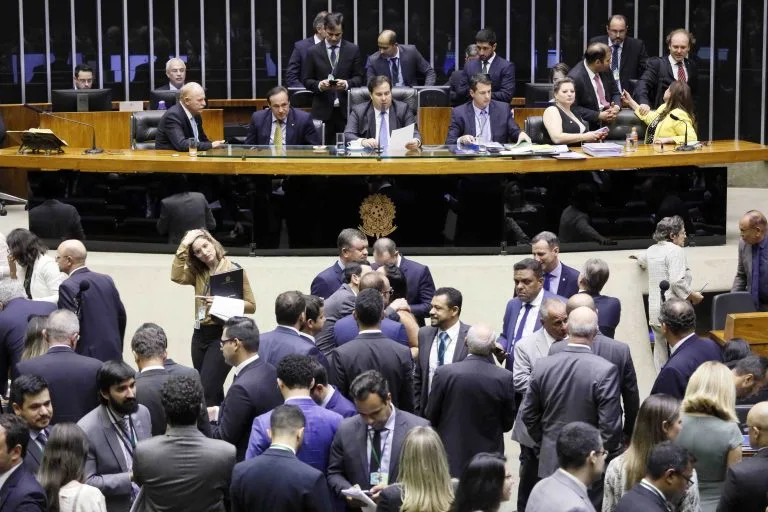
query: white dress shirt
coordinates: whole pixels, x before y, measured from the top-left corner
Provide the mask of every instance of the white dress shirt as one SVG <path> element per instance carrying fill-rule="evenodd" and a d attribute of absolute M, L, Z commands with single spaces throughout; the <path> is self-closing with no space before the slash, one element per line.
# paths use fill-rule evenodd
<path fill-rule="evenodd" d="M 490 105 L 481 110 L 473 101 L 473 107 L 475 119 L 475 137 L 477 141 L 488 142 L 493 141 L 491 124 L 490 119 Z M 486 113 L 484 117 L 481 113 L 484 109 Z M 484 118 L 485 120 L 481 122 Z"/>
<path fill-rule="evenodd" d="M 678 67 L 677 62 L 671 55 L 668 55 L 668 61 L 671 66 L 675 80 L 677 80 L 678 71 Z M 681 62 L 685 73 L 686 83 L 688 83 L 689 79 L 688 69 L 685 64 L 685 59 Z"/>
<path fill-rule="evenodd" d="M 670 356 L 676 352 L 683 344 L 685 342 L 695 335 L 695 332 L 694 332 L 682 339 L 677 343 L 673 346 L 671 347 L 670 352 Z"/>
<path fill-rule="evenodd" d="M 549 293 L 557 294 L 559 287 L 560 280 L 562 273 L 562 263 L 558 261 L 557 266 L 550 272 L 551 276 L 549 279 Z"/>
<path fill-rule="evenodd" d="M 539 293 L 530 304 L 532 306 L 527 316 L 525 325 L 523 329 L 521 338 L 531 334 L 534 332 L 534 327 L 539 314 L 539 310 L 543 300 L 544 291 L 542 287 Z M 518 314 L 513 332 L 513 337 L 515 336 L 525 313 L 525 304 L 524 302 Z"/>
<path fill-rule="evenodd" d="M 394 435 L 396 412 L 396 408 L 392 405 L 392 412 L 384 427 L 386 431 L 381 433 L 381 449 L 379 452 L 381 456 L 379 467 L 379 471 L 383 473 L 389 473 L 390 462 L 392 453 L 392 443 Z M 366 432 L 367 441 L 366 450 L 368 465 L 366 471 L 370 466 L 370 461 L 372 441 L 372 437 L 374 429 L 369 426 Z"/>
<path fill-rule="evenodd" d="M 251 363 L 252 362 L 258 360 L 259 356 L 260 355 L 256 354 L 255 355 L 249 358 L 237 365 L 234 369 L 234 376 L 237 377 L 244 367 Z"/>
<path fill-rule="evenodd" d="M 270 146 L 274 144 L 274 138 L 277 125 L 277 120 L 273 113 L 271 119 L 271 128 L 269 142 Z M 282 134 L 283 146 L 286 146 L 287 134 L 288 131 L 287 116 L 286 119 L 282 121 Z"/>
<path fill-rule="evenodd" d="M 583 61 L 583 64 L 589 76 L 590 83 L 592 87 L 597 103 L 598 107 L 602 110 L 602 103 L 598 91 L 597 87 L 594 80 L 595 76 L 598 76 L 602 83 L 601 77 L 592 71 L 586 63 L 586 61 Z M 610 100 L 607 94 L 606 86 L 603 82 L 603 91 L 606 101 L 610 104 Z"/>
<path fill-rule="evenodd" d="M 456 321 L 454 325 L 449 328 L 445 331 L 449 337 L 449 341 L 446 347 L 444 358 L 444 364 L 450 364 L 453 360 L 454 355 L 458 341 L 458 339 L 460 328 L 460 322 Z M 433 342 L 430 352 L 429 361 L 428 390 L 431 390 L 432 379 L 435 371 L 438 367 L 438 358 L 439 334 L 442 332 L 439 328 Z"/>

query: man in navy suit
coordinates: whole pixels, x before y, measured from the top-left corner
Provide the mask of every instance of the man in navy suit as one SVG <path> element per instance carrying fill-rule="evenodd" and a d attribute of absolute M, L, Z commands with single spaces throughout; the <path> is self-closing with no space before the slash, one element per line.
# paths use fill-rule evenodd
<path fill-rule="evenodd" d="M 672 298 L 662 304 L 660 315 L 661 327 L 670 347 L 671 354 L 667 363 L 663 366 L 654 383 L 651 394 L 664 393 L 678 398 L 682 400 L 690 377 L 701 364 L 707 361 L 722 361 L 722 351 L 720 346 L 715 342 L 707 338 L 700 338 L 695 334 L 696 318 L 692 304 L 684 300 Z"/>
<path fill-rule="evenodd" d="M 12 381 L 9 397 L 9 404 L 16 415 L 25 421 L 29 429 L 30 442 L 28 442 L 24 463 L 27 470 L 34 474 L 38 473 L 50 431 L 49 427 L 53 412 L 50 395 L 47 383 L 42 377 L 35 375 L 23 375 Z"/>
<path fill-rule="evenodd" d="M 271 410 L 283 401 L 277 386 L 277 376 L 275 367 L 259 357 L 259 331 L 254 321 L 246 317 L 232 317 L 225 323 L 221 340 L 221 345 L 225 361 L 234 368 L 234 379 L 221 406 L 208 407 L 209 419 L 217 424 L 213 427 L 212 438 L 225 440 L 237 447 L 237 461 L 243 460 L 246 452 L 250 431 L 249 427 L 256 416 Z"/>
<path fill-rule="evenodd" d="M 305 321 L 306 317 L 306 301 L 303 294 L 298 291 L 286 291 L 277 296 L 275 303 L 275 314 L 277 326 L 274 330 L 261 335 L 259 353 L 260 357 L 273 366 L 277 367 L 281 360 L 289 354 L 295 354 L 312 356 L 327 367 L 328 363 L 325 357 L 309 338 L 301 334 L 299 330 Z"/>
<path fill-rule="evenodd" d="M 578 282 L 579 278 L 579 271 L 562 263 L 559 259 L 560 249 L 560 240 L 553 232 L 543 231 L 535 236 L 531 241 L 532 254 L 535 259 L 541 263 L 544 279 L 543 289 L 566 299 L 579 292 Z"/>
<path fill-rule="evenodd" d="M 310 114 L 301 110 L 294 109 L 290 105 L 288 92 L 286 88 L 278 86 L 268 90 L 267 97 L 269 108 L 258 111 L 253 114 L 249 125 L 245 144 L 266 146 L 267 145 L 283 146 L 304 145 L 320 145 L 321 138 L 315 127 Z"/>
<path fill-rule="evenodd" d="M 614 337 L 616 328 L 619 324 L 621 313 L 621 304 L 618 298 L 602 295 L 600 294 L 609 277 L 610 273 L 608 265 L 604 260 L 597 258 L 590 258 L 584 264 L 578 278 L 579 293 L 584 293 L 591 296 L 597 309 L 599 326 L 601 333 L 610 338 Z"/>
<path fill-rule="evenodd" d="M 512 115 L 510 104 L 491 99 L 492 81 L 482 74 L 476 74 L 470 80 L 470 86 L 469 93 L 471 97 L 471 101 L 452 109 L 446 144 L 497 142 L 501 144 L 508 143 L 514 143 L 524 140 L 530 141 L 528 135 L 519 128 Z"/>
<path fill-rule="evenodd" d="M 272 413 L 270 417 L 271 446 L 261 455 L 235 465 L 233 472 L 230 493 L 233 512 L 241 512 L 261 510 L 332 512 L 333 508 L 327 482 L 323 473 L 298 460 L 297 454 L 301 448 L 306 426 L 306 419 L 300 408 L 293 405 L 279 405 Z"/>
<path fill-rule="evenodd" d="M 331 411 L 335 412 L 345 418 L 353 416 L 358 413 L 353 404 L 329 383 L 328 377 L 328 373 L 325 367 L 316 360 L 312 359 L 313 377 L 313 384 L 310 390 L 310 395 L 317 404 L 322 406 Z"/>
<path fill-rule="evenodd" d="M 337 238 L 337 246 L 339 253 L 338 260 L 330 267 L 324 270 L 314 278 L 311 284 L 311 294 L 326 299 L 329 297 L 342 285 L 344 269 L 347 263 L 354 261 L 358 262 L 362 264 L 367 264 L 368 250 L 368 241 L 366 235 L 357 229 L 353 228 L 346 228 L 340 232 Z"/>
<path fill-rule="evenodd" d="M 626 17 L 620 14 L 615 14 L 610 17 L 606 26 L 607 35 L 596 36 L 590 39 L 589 43 L 604 43 L 609 45 L 611 52 L 611 74 L 616 82 L 619 91 L 626 89 L 632 94 L 633 90 L 630 81 L 640 78 L 648 58 L 644 42 L 642 40 L 627 36 L 628 30 L 628 23 Z"/>
<path fill-rule="evenodd" d="M 156 90 L 173 90 L 177 91 L 181 90 L 185 83 L 186 75 L 186 65 L 183 60 L 174 57 L 168 60 L 165 67 L 166 75 L 168 78 L 168 83 L 156 88 Z"/>
<path fill-rule="evenodd" d="M 200 151 L 204 151 L 223 144 L 224 140 L 210 141 L 204 131 L 201 114 L 206 105 L 206 98 L 204 88 L 195 82 L 189 82 L 182 87 L 178 102 L 166 110 L 158 125 L 155 142 L 155 149 L 169 149 L 185 152 L 189 150 L 190 140 L 196 140 Z"/>
<path fill-rule="evenodd" d="M 378 76 L 387 76 L 394 87 L 412 87 L 420 85 L 433 86 L 437 78 L 433 68 L 413 45 L 401 45 L 397 43 L 397 34 L 392 30 L 384 30 L 379 35 L 377 41 L 379 51 L 369 56 L 366 67 L 367 73 L 367 82 Z"/>
<path fill-rule="evenodd" d="M 591 130 L 599 129 L 603 125 L 613 122 L 621 107 L 621 97 L 614 78 L 610 73 L 611 57 L 611 51 L 605 43 L 592 43 L 587 48 L 584 54 L 584 58 L 571 69 L 568 74 L 574 81 L 576 96 L 572 109 L 573 113 L 588 123 Z"/>
<path fill-rule="evenodd" d="M 456 90 L 451 92 L 452 96 L 461 101 L 469 99 L 472 77 L 479 73 L 487 75 L 492 82 L 493 100 L 505 103 L 508 107 L 515 93 L 515 65 L 496 54 L 497 41 L 495 32 L 487 28 L 479 31 L 475 37 L 475 42 L 478 52 L 478 59 L 467 61 L 459 78 Z"/>
<path fill-rule="evenodd" d="M 0 281 L 0 348 L 0 376 L 0 394 L 5 395 L 7 390 L 7 377 L 10 371 L 12 379 L 19 375 L 17 367 L 24 348 L 25 331 L 29 322 L 29 317 L 35 315 L 46 316 L 57 308 L 54 304 L 47 302 L 30 300 L 26 298 L 26 293 L 21 282 L 17 280 L 5 279 Z"/>
<path fill-rule="evenodd" d="M 78 353 L 104 361 L 113 360 L 122 360 L 123 350 L 123 341 L 126 325 L 126 312 L 118 291 L 110 276 L 92 271 L 85 266 L 87 255 L 86 247 L 79 240 L 66 240 L 58 246 L 56 259 L 60 270 L 70 276 L 60 285 L 58 305 L 60 309 L 67 309 L 74 312 L 80 319 L 80 336 L 76 348 Z"/>
<path fill-rule="evenodd" d="M 293 50 L 290 56 L 285 75 L 285 82 L 287 87 L 296 88 L 303 88 L 304 86 L 301 80 L 301 73 L 303 61 L 309 48 L 325 40 L 325 32 L 324 21 L 328 11 L 320 11 L 315 17 L 312 24 L 314 32 L 312 36 L 298 41 L 294 45 Z"/>
<path fill-rule="evenodd" d="M 335 339 L 335 325 L 337 321 L 353 312 L 356 295 L 359 291 L 359 285 L 362 275 L 371 272 L 371 267 L 366 263 L 350 262 L 345 265 L 343 272 L 343 284 L 331 296 L 324 300 L 323 308 L 325 320 L 320 332 L 316 336 L 316 345 L 327 357 L 336 346 Z"/>
<path fill-rule="evenodd" d="M 23 463 L 29 441 L 29 431 L 25 423 L 21 418 L 10 414 L 1 414 L 0 419 L 0 478 L 2 482 L 0 489 L 0 512 L 46 512 L 48 508 L 45 492 L 32 473 L 25 468 Z"/>

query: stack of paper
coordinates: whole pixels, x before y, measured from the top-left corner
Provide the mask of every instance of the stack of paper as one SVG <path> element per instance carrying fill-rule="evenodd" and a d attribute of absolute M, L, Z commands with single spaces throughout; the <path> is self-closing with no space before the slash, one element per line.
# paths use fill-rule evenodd
<path fill-rule="evenodd" d="M 222 320 L 225 321 L 234 316 L 242 316 L 244 313 L 244 301 L 240 299 L 218 296 L 214 296 L 213 301 L 210 307 L 209 314 Z"/>
<path fill-rule="evenodd" d="M 623 151 L 623 147 L 617 144 L 608 142 L 609 143 L 604 142 L 600 143 L 586 143 L 582 145 L 582 149 L 585 153 L 595 157 L 610 157 L 621 156 Z"/>

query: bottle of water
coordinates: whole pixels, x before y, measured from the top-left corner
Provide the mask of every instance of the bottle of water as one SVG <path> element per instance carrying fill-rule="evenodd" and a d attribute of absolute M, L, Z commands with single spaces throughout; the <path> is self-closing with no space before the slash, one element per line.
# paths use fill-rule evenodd
<path fill-rule="evenodd" d="M 632 149 L 630 150 L 634 151 L 637 151 L 638 147 L 638 135 L 637 128 L 633 126 L 631 131 L 632 145 L 631 143 Z"/>
<path fill-rule="evenodd" d="M 160 110 L 165 110 L 167 109 L 166 104 L 167 103 L 163 100 L 158 101 L 158 105 L 157 109 Z"/>

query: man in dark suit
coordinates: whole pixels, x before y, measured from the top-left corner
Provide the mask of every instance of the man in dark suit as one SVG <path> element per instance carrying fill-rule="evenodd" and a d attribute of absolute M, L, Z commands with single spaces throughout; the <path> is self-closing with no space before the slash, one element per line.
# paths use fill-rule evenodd
<path fill-rule="evenodd" d="M 84 240 L 85 236 L 77 210 L 74 206 L 60 202 L 57 198 L 64 196 L 64 186 L 57 172 L 50 176 L 46 175 L 40 182 L 37 193 L 46 200 L 29 210 L 29 229 L 40 238 L 63 240 L 68 239 L 75 239 Z"/>
<path fill-rule="evenodd" d="M 530 142 L 530 138 L 519 128 L 512 115 L 510 105 L 504 102 L 491 99 L 491 80 L 481 74 L 475 74 L 469 80 L 469 94 L 472 100 L 452 109 L 450 123 L 446 140 L 446 144 L 465 144 L 497 142 L 501 144 L 510 143 L 515 143 L 525 140 Z"/>
<path fill-rule="evenodd" d="M 589 43 L 607 43 L 611 51 L 611 62 L 610 71 L 620 92 L 626 88 L 631 94 L 633 90 L 630 80 L 638 80 L 644 69 L 648 57 L 645 46 L 642 40 L 628 36 L 628 23 L 626 17 L 620 14 L 615 14 L 610 17 L 606 26 L 607 35 L 597 36 L 590 39 Z"/>
<path fill-rule="evenodd" d="M 430 326 L 420 327 L 418 335 L 419 354 L 414 373 L 414 391 L 415 413 L 424 416 L 426 412 L 434 373 L 439 367 L 464 360 L 469 353 L 466 342 L 466 337 L 470 326 L 460 321 L 463 299 L 461 292 L 455 288 L 445 287 L 437 290 L 431 300 L 430 319 Z"/>
<path fill-rule="evenodd" d="M 337 246 L 339 253 L 338 260 L 330 267 L 324 270 L 315 277 L 311 284 L 311 294 L 325 299 L 329 297 L 342 285 L 343 279 L 344 268 L 347 263 L 354 261 L 358 262 L 362 264 L 367 264 L 368 250 L 368 241 L 366 235 L 357 229 L 353 228 L 346 228 L 340 232 L 337 238 Z"/>
<path fill-rule="evenodd" d="M 405 127 L 414 124 L 413 138 L 406 143 L 405 149 L 412 150 L 418 149 L 421 144 L 420 137 L 416 123 L 416 113 L 411 110 L 406 103 L 394 100 L 391 93 L 392 85 L 389 78 L 385 76 L 376 76 L 369 81 L 367 86 L 372 99 L 369 102 L 355 106 L 351 111 L 344 131 L 347 142 L 353 142 L 358 141 L 361 146 L 367 148 L 379 148 L 383 151 L 389 149 L 403 150 L 403 148 L 389 148 L 389 138 L 393 130 Z"/>
<path fill-rule="evenodd" d="M 127 317 L 125 309 L 113 280 L 110 276 L 92 271 L 86 267 L 87 250 L 79 240 L 66 240 L 58 246 L 56 259 L 60 270 L 70 276 L 60 285 L 58 304 L 59 308 L 73 311 L 80 319 L 80 336 L 76 348 L 78 353 L 104 361 L 113 360 L 122 360 L 124 337 Z"/>
<path fill-rule="evenodd" d="M 79 323 L 75 314 L 67 310 L 57 310 L 49 315 L 43 335 L 49 347 L 47 353 L 19 363 L 17 367 L 20 375 L 38 375 L 46 381 L 53 406 L 52 424 L 78 421 L 98 405 L 98 393 L 96 377 L 103 362 L 75 353 L 79 330 Z"/>
<path fill-rule="evenodd" d="M 48 506 L 45 491 L 37 481 L 34 474 L 25 468 L 23 464 L 26 450 L 29 444 L 29 432 L 24 420 L 14 415 L 3 413 L 0 417 L 0 468 L 0 478 L 3 482 L 0 486 L 0 512 L 47 512 Z"/>
<path fill-rule="evenodd" d="M 650 394 L 665 393 L 683 400 L 688 381 L 700 364 L 707 361 L 722 361 L 722 351 L 720 346 L 715 342 L 707 338 L 700 338 L 695 334 L 696 320 L 694 309 L 690 302 L 672 297 L 662 304 L 660 314 L 661 328 L 670 347 L 671 353 L 669 359 L 657 376 Z"/>
<path fill-rule="evenodd" d="M 280 149 L 285 146 L 306 145 L 321 145 L 321 136 L 317 131 L 309 113 L 291 107 L 287 88 L 277 86 L 267 92 L 268 109 L 264 109 L 254 112 L 249 125 L 245 144 L 266 146 L 271 144 Z"/>
<path fill-rule="evenodd" d="M 397 43 L 397 34 L 392 30 L 384 30 L 379 35 L 377 41 L 379 51 L 369 56 L 366 66 L 368 83 L 376 76 L 387 76 L 394 87 L 412 87 L 420 85 L 430 86 L 435 84 L 436 76 L 434 69 L 430 65 L 413 45 L 401 45 Z"/>
<path fill-rule="evenodd" d="M 331 446 L 328 474 L 328 483 L 335 496 L 344 499 L 341 491 L 349 488 L 356 484 L 365 490 L 370 490 L 372 498 L 376 500 L 382 489 L 398 479 L 400 457 L 403 441 L 407 433 L 413 428 L 430 425 L 428 421 L 394 406 L 386 378 L 379 371 L 372 370 L 359 374 L 352 383 L 350 392 L 359 414 L 342 422 Z M 347 498 L 347 502 L 350 507 L 358 506 L 354 500 Z"/>
<path fill-rule="evenodd" d="M 486 325 L 475 325 L 468 330 L 466 338 L 469 354 L 463 361 L 438 367 L 433 376 L 430 397 L 425 416 L 438 432 L 446 448 L 451 475 L 458 478 L 466 465 L 478 452 L 504 452 L 503 434 L 511 429 L 515 421 L 516 409 L 512 373 L 498 367 L 490 357 L 495 344 L 495 333 Z"/>
<path fill-rule="evenodd" d="M 756 308 L 760 311 L 768 310 L 768 280 L 762 279 L 759 272 L 753 274 L 753 268 L 762 266 L 768 257 L 768 219 L 760 212 L 756 210 L 749 210 L 739 220 L 740 239 L 738 249 L 738 259 L 737 270 L 732 287 L 731 292 L 748 291 L 752 295 Z"/>
<path fill-rule="evenodd" d="M 357 413 L 353 403 L 346 398 L 331 385 L 329 384 L 328 373 L 325 367 L 316 360 L 312 359 L 313 377 L 313 384 L 310 390 L 310 395 L 317 404 L 322 406 L 331 411 L 335 412 L 345 418 L 353 416 Z"/>
<path fill-rule="evenodd" d="M 465 101 L 469 99 L 472 78 L 478 74 L 486 74 L 492 83 L 492 99 L 503 103 L 508 107 L 515 94 L 515 65 L 496 54 L 497 41 L 495 31 L 485 28 L 476 33 L 475 42 L 478 52 L 478 60 L 467 60 L 458 81 L 456 90 L 451 92 L 451 96 L 458 100 Z"/>
<path fill-rule="evenodd" d="M 30 300 L 26 298 L 26 293 L 20 280 L 4 279 L 0 282 L 0 349 L 0 376 L 0 394 L 5 395 L 7 388 L 7 377 L 9 373 L 13 379 L 19 375 L 17 366 L 20 361 L 24 346 L 25 332 L 31 315 L 46 316 L 57 308 L 54 304 L 47 302 Z"/>
<path fill-rule="evenodd" d="M 327 367 L 328 363 L 325 357 L 310 339 L 300 333 L 300 329 L 306 319 L 306 301 L 302 293 L 298 291 L 289 291 L 279 294 L 275 302 L 275 314 L 277 326 L 274 330 L 261 335 L 260 347 L 258 351 L 261 358 L 272 366 L 276 367 L 284 357 L 290 354 L 307 355 L 313 357 Z"/>
<path fill-rule="evenodd" d="M 450 104 L 455 106 L 466 102 L 466 93 L 461 97 L 457 96 L 457 93 L 462 80 L 463 80 L 464 68 L 469 61 L 479 59 L 477 45 L 473 43 L 467 46 L 464 53 L 464 67 L 461 69 L 452 71 L 448 79 Z"/>
<path fill-rule="evenodd" d="M 189 82 L 182 87 L 179 97 L 179 101 L 168 109 L 161 119 L 158 125 L 155 142 L 155 149 L 169 149 L 185 152 L 189 150 L 190 140 L 197 140 L 197 149 L 204 151 L 223 144 L 223 140 L 213 141 L 209 140 L 203 129 L 201 113 L 206 105 L 205 91 L 200 85 L 194 82 Z"/>
<path fill-rule="evenodd" d="M 28 426 L 30 442 L 28 442 L 24 463 L 27 470 L 33 474 L 37 474 L 50 432 L 49 428 L 53 412 L 50 395 L 46 381 L 42 377 L 35 375 L 23 375 L 12 381 L 9 397 L 9 403 L 15 415 L 22 418 Z"/>
<path fill-rule="evenodd" d="M 287 87 L 296 88 L 303 88 L 304 86 L 301 80 L 302 65 L 309 48 L 325 40 L 325 16 L 329 13 L 326 11 L 320 11 L 315 17 L 312 24 L 314 32 L 312 36 L 295 42 L 286 68 L 285 81 Z"/>
<path fill-rule="evenodd" d="M 343 283 L 333 294 L 324 301 L 324 310 L 325 322 L 320 332 L 316 337 L 316 345 L 324 355 L 329 356 L 330 352 L 336 347 L 335 338 L 335 325 L 337 321 L 353 313 L 356 294 L 359 292 L 359 286 L 362 275 L 372 270 L 369 265 L 353 261 L 346 264 L 343 271 Z"/>
<path fill-rule="evenodd" d="M 543 289 L 567 299 L 579 291 L 578 283 L 579 271 L 562 263 L 559 258 L 560 250 L 560 240 L 553 232 L 543 231 L 535 236 L 531 241 L 532 256 L 541 263 L 544 278 Z"/>
<path fill-rule="evenodd" d="M 243 512 L 261 510 L 303 511 L 332 512 L 333 508 L 326 479 L 322 472 L 300 461 L 296 456 L 302 445 L 306 424 L 305 416 L 299 408 L 293 405 L 280 405 L 273 410 L 270 418 L 271 446 L 259 456 L 237 464 L 233 470 L 230 494 L 233 512 Z M 252 485 L 256 481 L 260 485 Z"/>
<path fill-rule="evenodd" d="M 640 105 L 640 111 L 643 115 L 664 103 L 663 97 L 665 92 L 674 80 L 685 81 L 689 86 L 694 99 L 697 91 L 698 76 L 696 63 L 688 57 L 692 47 L 692 34 L 686 30 L 681 28 L 672 31 L 667 35 L 665 41 L 670 53 L 665 57 L 656 57 L 648 59 L 645 69 L 640 78 L 635 89 L 634 97 Z"/>
<path fill-rule="evenodd" d="M 359 334 L 355 339 L 336 349 L 332 356 L 329 375 L 331 382 L 335 384 L 339 391 L 350 398 L 350 384 L 361 372 L 374 369 L 380 372 L 386 379 L 392 392 L 393 402 L 398 408 L 410 412 L 414 410 L 413 397 L 412 361 L 410 350 L 382 334 L 381 327 L 381 320 L 384 308 L 384 298 L 378 290 L 372 288 L 363 290 L 356 297 L 354 316 L 359 326 Z"/>
<path fill-rule="evenodd" d="M 184 61 L 178 58 L 172 58 L 167 61 L 165 68 L 166 74 L 169 82 L 156 88 L 156 90 L 181 90 L 185 84 L 186 74 L 186 65 Z"/>
<path fill-rule="evenodd" d="M 602 126 L 614 121 L 621 107 L 621 97 L 616 82 L 610 73 L 611 51 L 605 43 L 592 43 L 587 48 L 584 54 L 584 58 L 571 69 L 568 74 L 574 81 L 576 96 L 572 109 L 573 113 L 589 124 L 589 129 L 594 130 L 598 129 Z"/>
<path fill-rule="evenodd" d="M 159 235 L 167 235 L 169 244 L 177 245 L 189 230 L 204 228 L 213 233 L 216 228 L 216 221 L 205 197 L 202 193 L 190 191 L 188 180 L 184 174 L 172 174 L 169 179 L 169 188 L 170 195 L 160 201 L 160 214 L 156 225 Z"/>
<path fill-rule="evenodd" d="M 233 367 L 235 376 L 224 400 L 220 406 L 208 407 L 209 419 L 213 422 L 218 422 L 212 428 L 212 437 L 225 440 L 236 446 L 238 462 L 244 459 L 250 433 L 249 427 L 255 417 L 272 409 L 283 401 L 277 386 L 277 376 L 275 367 L 259 357 L 259 331 L 254 321 L 246 317 L 232 317 L 225 323 L 221 341 L 222 350 L 226 363 Z"/>
<path fill-rule="evenodd" d="M 343 132 L 346 123 L 347 105 L 347 90 L 364 85 L 364 64 L 358 46 L 346 40 L 342 40 L 343 26 L 343 15 L 339 13 L 329 13 L 325 18 L 324 24 L 326 35 L 326 40 L 308 49 L 302 65 L 301 79 L 305 88 L 313 92 L 312 117 L 324 121 L 326 128 L 326 141 L 334 140 L 335 134 Z"/>
<path fill-rule="evenodd" d="M 616 512 L 667 512 L 675 508 L 672 504 L 679 503 L 690 485 L 693 472 L 693 466 L 690 454 L 687 450 L 671 441 L 665 441 L 654 446 L 648 457 L 646 475 L 641 481 L 623 495 L 615 507 Z M 722 501 L 718 510 L 758 511 L 763 512 L 765 508 L 765 489 L 760 496 L 754 495 L 755 500 L 745 501 L 745 505 L 753 505 L 753 507 L 745 506 L 734 508 L 722 508 Z M 762 509 L 756 505 L 763 502 Z"/>
<path fill-rule="evenodd" d="M 619 324 L 621 313 L 621 304 L 618 298 L 602 295 L 600 294 L 609 277 L 610 273 L 608 265 L 604 260 L 597 258 L 590 258 L 584 264 L 578 278 L 579 293 L 583 293 L 588 295 L 592 298 L 597 309 L 599 328 L 601 333 L 610 338 L 614 337 L 616 328 Z"/>

